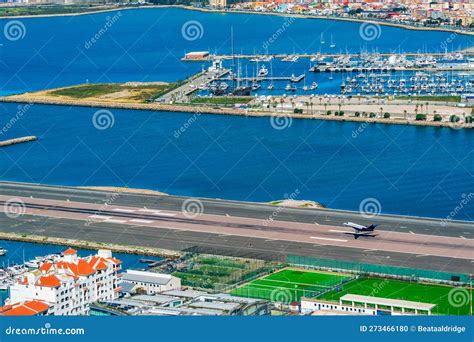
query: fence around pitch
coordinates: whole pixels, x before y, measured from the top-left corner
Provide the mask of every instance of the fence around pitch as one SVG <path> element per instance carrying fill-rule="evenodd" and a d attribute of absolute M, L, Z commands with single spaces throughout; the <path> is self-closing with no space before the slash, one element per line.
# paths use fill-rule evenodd
<path fill-rule="evenodd" d="M 428 280 L 442 283 L 457 284 L 470 284 L 472 276 L 465 274 L 453 272 L 445 272 L 411 268 L 407 268 L 392 266 L 361 263 L 357 262 L 345 261 L 290 255 L 286 257 L 288 264 L 301 267 L 307 267 L 316 269 L 336 271 L 355 274 L 381 276 L 393 278 L 397 278 L 413 280 Z"/>

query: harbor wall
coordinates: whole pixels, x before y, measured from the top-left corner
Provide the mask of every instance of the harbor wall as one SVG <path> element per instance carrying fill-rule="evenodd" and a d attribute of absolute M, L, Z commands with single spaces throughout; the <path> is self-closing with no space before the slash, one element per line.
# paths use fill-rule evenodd
<path fill-rule="evenodd" d="M 228 115 L 251 117 L 288 117 L 294 119 L 302 119 L 350 122 L 387 124 L 420 126 L 431 127 L 451 127 L 452 123 L 445 121 L 438 122 L 430 121 L 421 121 L 398 119 L 370 118 L 366 117 L 344 116 L 340 116 L 316 114 L 299 114 L 286 112 L 264 111 L 252 111 L 247 109 L 233 108 L 216 108 L 205 106 L 167 104 L 151 103 L 119 103 L 121 102 L 108 103 L 96 101 L 81 101 L 58 99 L 20 95 L 14 96 L 0 97 L 0 102 L 23 103 L 30 103 L 50 105 L 72 106 L 113 109 L 146 110 L 160 112 L 171 112 Z M 463 128 L 472 128 L 464 124 Z"/>

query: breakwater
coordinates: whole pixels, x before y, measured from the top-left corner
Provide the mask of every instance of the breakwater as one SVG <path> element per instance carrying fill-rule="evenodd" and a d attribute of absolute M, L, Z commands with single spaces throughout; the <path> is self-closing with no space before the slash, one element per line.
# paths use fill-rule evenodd
<path fill-rule="evenodd" d="M 36 136 L 26 136 L 24 137 L 16 138 L 3 141 L 0 141 L 0 147 L 4 147 L 17 144 L 29 142 L 38 140 Z"/>
<path fill-rule="evenodd" d="M 23 102 L 39 104 L 69 106 L 117 109 L 143 110 L 159 112 L 170 112 L 225 115 L 252 117 L 285 117 L 295 119 L 301 119 L 350 122 L 367 123 L 376 123 L 398 125 L 409 125 L 431 127 L 451 127 L 452 123 L 445 121 L 421 121 L 400 119 L 380 118 L 376 118 L 349 116 L 339 116 L 319 114 L 311 114 L 255 110 L 230 107 L 219 107 L 188 105 L 153 103 L 123 103 L 117 102 L 111 103 L 96 101 L 84 101 L 57 99 L 21 95 L 5 97 L 0 97 L 0 102 L 25 103 Z M 466 125 L 460 128 L 470 128 L 471 126 Z M 345 112 L 349 115 L 349 110 Z"/>

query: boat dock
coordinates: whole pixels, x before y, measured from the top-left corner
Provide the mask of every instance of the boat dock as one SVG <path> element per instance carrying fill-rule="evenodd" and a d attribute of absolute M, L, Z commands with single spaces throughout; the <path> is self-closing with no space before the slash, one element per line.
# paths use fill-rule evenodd
<path fill-rule="evenodd" d="M 301 82 L 305 77 L 305 74 L 302 74 L 298 76 L 280 76 L 276 77 L 268 76 L 244 77 L 220 77 L 219 80 L 222 81 L 234 81 L 243 82 L 248 81 L 246 82 L 259 81 L 286 81 L 290 82 L 297 83 Z"/>

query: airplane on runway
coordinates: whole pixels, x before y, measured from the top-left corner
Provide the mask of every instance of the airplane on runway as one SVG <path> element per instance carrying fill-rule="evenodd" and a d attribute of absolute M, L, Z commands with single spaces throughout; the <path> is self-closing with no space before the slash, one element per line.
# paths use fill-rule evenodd
<path fill-rule="evenodd" d="M 355 240 L 362 236 L 363 237 L 373 237 L 377 236 L 376 234 L 372 234 L 375 230 L 375 228 L 379 225 L 375 224 L 372 224 L 368 226 L 366 226 L 358 224 L 351 222 L 347 222 L 343 225 L 348 226 L 355 230 L 356 231 L 352 233 L 348 232 L 344 234 L 353 235 Z"/>

